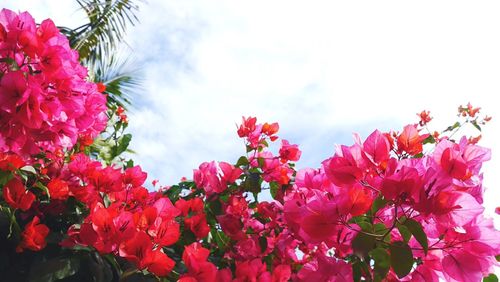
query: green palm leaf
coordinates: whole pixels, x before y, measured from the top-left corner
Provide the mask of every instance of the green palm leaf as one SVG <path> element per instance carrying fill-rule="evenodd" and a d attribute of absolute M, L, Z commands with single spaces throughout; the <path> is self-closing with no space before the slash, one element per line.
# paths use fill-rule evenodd
<path fill-rule="evenodd" d="M 140 68 L 134 59 L 127 55 L 130 52 L 122 51 L 118 51 L 113 54 L 103 58 L 89 62 L 89 71 L 90 79 L 97 82 L 102 82 L 106 87 L 106 92 L 108 95 L 108 107 L 112 108 L 111 105 L 121 106 L 125 108 L 129 105 L 131 105 L 131 98 L 139 94 L 143 87 L 142 86 L 143 78 L 140 72 Z"/>
<path fill-rule="evenodd" d="M 81 26 L 74 29 L 64 28 L 59 29 L 68 36 L 71 46 L 79 52 L 81 61 L 86 61 L 99 60 L 111 53 L 115 50 L 119 43 L 123 41 L 126 29 L 129 24 L 134 25 L 138 21 L 137 14 L 139 6 L 131 0 L 76 0 L 87 15 L 89 22 Z"/>

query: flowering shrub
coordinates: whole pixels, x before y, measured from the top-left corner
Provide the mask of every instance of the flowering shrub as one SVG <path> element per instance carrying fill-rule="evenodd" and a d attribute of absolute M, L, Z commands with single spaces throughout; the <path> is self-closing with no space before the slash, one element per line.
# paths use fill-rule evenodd
<path fill-rule="evenodd" d="M 495 257 L 500 253 L 500 233 L 484 215 L 481 165 L 490 158 L 490 150 L 476 145 L 481 137 L 452 139 L 459 129 L 468 123 L 479 129 L 491 118 L 480 116 L 480 110 L 469 105 L 459 108 L 459 121 L 439 133 L 427 131 L 431 118 L 427 110 L 420 113 L 418 123 L 405 126 L 401 132 L 381 132 L 376 130 L 365 139 L 355 134 L 353 145 L 337 147 L 334 155 L 323 161 L 319 167 L 296 170 L 295 163 L 302 156 L 298 146 L 282 139 L 277 153 L 269 149 L 269 144 L 278 141 L 278 123 L 258 123 L 255 117 L 244 118 L 236 134 L 245 141 L 246 152 L 235 164 L 214 161 L 202 163 L 193 173 L 193 180 L 149 191 L 143 186 L 148 175 L 130 161 L 120 164 L 104 165 L 125 150 L 130 138 L 116 146 L 111 158 L 104 159 L 87 148 L 104 128 L 107 119 L 103 86 L 85 81 L 86 71 L 77 61 L 77 54 L 68 47 L 67 41 L 49 19 L 36 26 L 29 14 L 1 10 L 0 20 L 0 187 L 0 271 L 6 279 L 42 281 L 135 281 L 154 277 L 163 281 L 397 281 L 478 281 L 493 272 L 498 263 Z M 110 116 L 115 132 L 123 129 L 128 120 L 121 107 Z"/>
<path fill-rule="evenodd" d="M 87 71 L 78 61 L 78 53 L 70 49 L 68 41 L 59 31 L 51 20 L 47 19 L 37 26 L 30 14 L 26 12 L 18 14 L 4 8 L 0 13 L 0 88 L 0 120 L 0 152 L 13 152 L 25 158 L 43 152 L 53 152 L 57 149 L 67 149 L 72 147 L 79 138 L 95 138 L 105 127 L 107 119 L 106 112 L 106 97 L 99 92 L 97 85 L 86 81 Z"/>

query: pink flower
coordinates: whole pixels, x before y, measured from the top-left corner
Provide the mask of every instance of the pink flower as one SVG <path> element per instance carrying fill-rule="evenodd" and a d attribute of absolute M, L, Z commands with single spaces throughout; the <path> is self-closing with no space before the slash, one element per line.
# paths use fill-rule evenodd
<path fill-rule="evenodd" d="M 495 263 L 493 257 L 476 256 L 467 251 L 458 249 L 447 253 L 442 260 L 443 273 L 448 281 L 454 281 L 458 282 L 467 281 L 481 281 L 483 277 L 495 270 L 490 267 Z"/>
<path fill-rule="evenodd" d="M 46 19 L 37 27 L 33 18 L 26 12 L 18 14 L 4 8 L 0 13 L 0 60 L 1 77 L 0 84 L 0 118 L 4 121 L 0 128 L 0 152 L 11 152 L 19 154 L 26 159 L 42 151 L 51 152 L 72 147 L 76 143 L 79 134 L 95 137 L 106 127 L 106 97 L 99 92 L 96 85 L 86 81 L 86 69 L 79 64 L 77 52 L 70 48 L 68 40 L 61 34 L 52 21 Z"/>
<path fill-rule="evenodd" d="M 205 162 L 201 164 L 197 170 L 194 170 L 194 180 L 197 186 L 204 189 L 207 194 L 216 193 L 222 193 L 227 187 L 227 185 L 233 183 L 238 179 L 242 172 L 242 170 L 224 162 L 218 162 L 213 161 L 211 162 Z"/>
<path fill-rule="evenodd" d="M 347 187 L 351 185 L 362 178 L 365 164 L 363 157 L 362 149 L 357 144 L 350 147 L 344 146 L 342 145 L 335 156 L 323 162 L 324 170 L 330 181 L 331 181 L 336 185 L 343 187 Z"/>
<path fill-rule="evenodd" d="M 381 164 L 389 159 L 390 148 L 390 144 L 385 135 L 380 132 L 381 131 L 376 130 L 367 138 L 363 144 L 363 150 L 370 161 L 377 165 Z"/>
<path fill-rule="evenodd" d="M 441 192 L 434 198 L 433 212 L 439 225 L 450 228 L 461 227 L 472 221 L 478 216 L 483 213 L 484 209 L 469 193 L 454 191 L 452 192 Z"/>
<path fill-rule="evenodd" d="M 418 193 L 422 186 L 422 182 L 421 178 L 416 169 L 411 167 L 403 166 L 400 170 L 393 174 L 388 176 L 383 179 L 382 184 L 381 191 L 385 198 L 392 200 L 400 197 L 411 200 L 418 201 Z"/>
<path fill-rule="evenodd" d="M 310 262 L 306 263 L 302 269 L 299 272 L 297 276 L 297 281 L 343 281 L 347 282 L 349 281 L 353 281 L 352 266 L 342 260 L 327 256 L 319 252 L 314 259 Z"/>

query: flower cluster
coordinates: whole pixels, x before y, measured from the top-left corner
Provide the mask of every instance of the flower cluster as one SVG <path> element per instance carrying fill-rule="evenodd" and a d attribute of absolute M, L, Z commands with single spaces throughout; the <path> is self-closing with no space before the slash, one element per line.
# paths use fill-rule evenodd
<path fill-rule="evenodd" d="M 170 246 L 179 240 L 180 233 L 180 226 L 176 219 L 181 214 L 181 210 L 175 207 L 169 199 L 162 196 L 161 192 L 150 192 L 142 186 L 147 176 L 138 166 L 127 168 L 123 171 L 113 167 L 103 167 L 99 162 L 90 160 L 86 155 L 78 154 L 62 171 L 62 177 L 69 187 L 69 194 L 89 207 L 90 213 L 81 224 L 73 225 L 68 230 L 69 238 L 62 244 L 68 248 L 76 245 L 93 247 L 102 254 L 113 254 L 118 257 L 122 257 L 132 262 L 140 269 L 146 269 L 159 276 L 164 276 L 170 272 L 175 263 L 162 251 L 162 247 Z"/>
<path fill-rule="evenodd" d="M 409 261 L 407 267 L 399 269 L 396 265 L 376 268 L 373 275 L 386 276 L 395 278 L 412 277 L 429 281 L 437 281 L 439 277 L 452 281 L 477 281 L 491 272 L 496 264 L 495 256 L 500 252 L 500 241 L 492 239 L 500 234 L 493 226 L 491 220 L 483 217 L 482 197 L 483 193 L 481 167 L 482 163 L 490 159 L 490 150 L 474 145 L 470 145 L 464 137 L 458 144 L 447 140 L 439 142 L 432 153 L 421 157 L 414 157 L 422 152 L 422 137 L 414 126 L 410 125 L 397 137 L 397 144 L 392 144 L 387 136 L 377 131 L 373 132 L 363 143 L 357 137 L 353 146 L 341 146 L 333 157 L 324 161 L 321 169 L 298 171 L 293 191 L 287 196 L 284 208 L 285 217 L 294 234 L 308 245 L 326 244 L 327 249 L 335 249 L 335 257 L 350 260 L 361 259 L 361 263 L 370 263 L 361 256 L 351 257 L 356 254 L 371 255 L 376 267 L 380 257 L 401 256 L 397 251 L 393 253 L 393 249 L 400 248 L 404 250 Z M 460 266 L 469 260 L 476 261 L 465 268 Z M 370 241 L 370 245 L 361 244 L 362 241 Z"/>
<path fill-rule="evenodd" d="M 78 53 L 70 48 L 67 38 L 61 34 L 50 18 L 37 25 L 28 12 L 18 14 L 4 8 L 0 13 L 0 120 L 0 152 L 14 152 L 25 158 L 41 152 L 51 152 L 72 147 L 79 137 L 95 138 L 106 126 L 106 97 L 98 91 L 96 84 L 86 81 L 87 71 L 78 61 Z"/>

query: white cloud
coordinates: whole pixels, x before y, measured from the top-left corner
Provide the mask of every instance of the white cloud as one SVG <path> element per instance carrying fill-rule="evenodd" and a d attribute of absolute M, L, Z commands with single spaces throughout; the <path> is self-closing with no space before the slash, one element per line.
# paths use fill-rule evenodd
<path fill-rule="evenodd" d="M 359 131 L 365 134 L 374 129 L 396 129 L 416 120 L 415 113 L 425 109 L 431 110 L 438 125 L 444 126 L 452 122 L 458 105 L 470 101 L 495 117 L 484 133 L 483 145 L 493 149 L 493 159 L 485 168 L 485 185 L 490 187 L 486 199 L 488 206 L 497 206 L 500 163 L 498 94 L 500 90 L 500 19 L 497 14 L 499 2 L 431 1 L 408 2 L 396 1 L 218 1 L 150 0 L 148 5 L 143 5 L 139 25 L 130 31 L 128 40 L 145 69 L 147 90 L 137 103 L 138 107 L 131 115 L 130 129 L 134 134 L 133 147 L 138 153 L 136 160 L 155 178 L 161 179 L 164 184 L 175 182 L 182 176 L 190 177 L 192 171 L 200 162 L 214 159 L 234 161 L 244 148 L 235 133 L 235 124 L 244 115 L 255 115 L 262 121 L 280 121 L 283 137 L 302 145 L 305 165 L 317 165 L 332 152 L 333 143 L 350 142 L 350 131 Z M 7 6 L 24 7 L 33 11 L 37 18 L 52 17 L 59 21 L 73 20 L 66 12 L 76 10 L 67 6 L 59 8 L 61 1 L 7 1 Z"/>
<path fill-rule="evenodd" d="M 155 113 L 147 123 L 133 125 L 134 119 L 144 114 L 141 109 L 131 119 L 135 137 L 134 146 L 148 147 L 148 154 L 138 156 L 155 177 L 171 182 L 190 173 L 200 162 L 213 159 L 234 160 L 243 149 L 235 134 L 234 122 L 239 122 L 241 115 L 255 115 L 265 121 L 280 121 L 284 138 L 295 137 L 302 146 L 306 165 L 317 165 L 331 153 L 333 145 L 325 142 L 350 142 L 350 131 L 368 132 L 375 128 L 396 129 L 417 119 L 415 114 L 423 109 L 431 109 L 439 129 L 452 122 L 458 105 L 470 101 L 494 117 L 499 113 L 496 95 L 500 89 L 500 39 L 494 35 L 500 31 L 500 20 L 495 13 L 500 6 L 494 2 L 469 4 L 464 2 L 363 2 L 309 2 L 301 4 L 290 1 L 223 1 L 215 3 L 211 1 L 172 1 L 168 4 L 158 1 L 145 7 L 144 14 L 148 16 L 139 27 L 139 34 L 149 32 L 150 42 L 139 36 L 134 38 L 141 46 L 156 45 L 152 50 L 163 50 L 158 41 L 166 44 L 165 48 L 175 52 L 160 55 L 164 60 L 153 61 L 148 67 L 149 83 L 148 101 L 143 108 Z M 494 141 L 499 139 L 498 123 L 495 119 L 485 130 L 483 145 L 493 149 L 493 160 L 486 166 L 485 185 L 490 188 L 485 201 L 491 208 L 497 204 L 499 177 L 493 172 L 499 170 L 500 146 Z M 160 155 L 153 149 L 159 138 L 162 143 Z M 166 20 L 157 20 L 158 14 Z"/>

